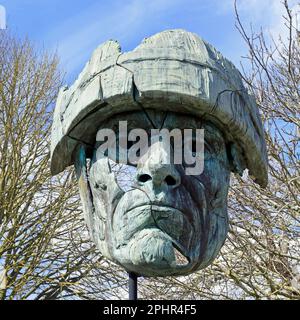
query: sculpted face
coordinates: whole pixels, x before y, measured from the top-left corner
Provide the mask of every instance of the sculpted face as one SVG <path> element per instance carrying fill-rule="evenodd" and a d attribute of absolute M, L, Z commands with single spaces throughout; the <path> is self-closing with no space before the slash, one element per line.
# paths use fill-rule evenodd
<path fill-rule="evenodd" d="M 209 265 L 217 255 L 225 240 L 228 231 L 227 200 L 230 172 L 242 175 L 246 167 L 256 183 L 263 187 L 267 186 L 268 175 L 267 154 L 263 126 L 255 99 L 247 91 L 239 71 L 213 47 L 195 34 L 179 29 L 162 31 L 145 39 L 131 52 L 122 53 L 118 41 L 109 40 L 98 47 L 72 86 L 60 88 L 53 117 L 51 140 L 51 174 L 61 173 L 68 166 L 74 164 L 85 218 L 92 239 L 103 255 L 128 270 L 146 276 L 186 275 Z M 204 130 L 205 145 L 200 153 L 196 143 L 196 158 L 201 160 L 200 171 L 187 158 L 180 162 L 176 161 L 178 154 L 186 153 L 186 142 L 178 148 L 177 143 L 170 144 L 156 138 L 149 141 L 153 129 L 179 132 L 183 137 L 185 130 Z M 125 148 L 120 122 L 127 122 L 128 143 L 140 135 L 128 137 L 133 130 L 142 129 L 146 136 Z M 146 140 L 150 150 L 140 150 L 140 157 L 135 160 L 131 158 L 133 148 L 141 142 L 140 147 L 145 145 Z M 120 139 L 112 147 L 110 139 L 111 133 Z M 105 145 L 118 151 L 114 154 L 105 152 Z M 129 163 L 123 160 L 128 153 L 130 158 Z M 99 135 L 106 136 L 108 141 L 99 139 Z"/>
<path fill-rule="evenodd" d="M 187 175 L 185 171 L 185 164 L 164 163 L 167 152 L 165 142 L 158 141 L 150 146 L 148 152 L 152 151 L 149 156 L 137 162 L 134 166 L 119 164 L 117 159 L 111 159 L 99 155 L 99 149 L 102 143 L 96 143 L 93 158 L 90 164 L 88 175 L 90 189 L 92 194 L 93 212 L 90 223 L 90 228 L 93 238 L 103 255 L 122 266 L 127 270 L 146 276 L 184 275 L 205 267 L 215 258 L 224 242 L 228 231 L 227 204 L 227 197 L 230 173 L 230 168 L 225 141 L 219 129 L 209 122 L 202 122 L 194 117 L 175 113 L 155 112 L 148 111 L 148 117 L 141 111 L 116 116 L 105 123 L 99 128 L 110 128 L 116 131 L 120 120 L 127 121 L 128 131 L 135 128 L 141 128 L 149 132 L 154 126 L 159 129 L 164 128 L 171 130 L 175 128 L 186 129 L 204 128 L 204 171 L 198 175 Z"/>

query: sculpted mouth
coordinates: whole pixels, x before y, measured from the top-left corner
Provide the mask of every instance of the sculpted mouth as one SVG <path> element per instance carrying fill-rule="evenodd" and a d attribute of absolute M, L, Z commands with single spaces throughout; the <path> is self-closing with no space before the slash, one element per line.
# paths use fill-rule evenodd
<path fill-rule="evenodd" d="M 145 229 L 149 228 L 151 229 L 154 227 L 161 229 L 163 232 L 167 232 L 159 224 L 160 220 L 169 218 L 171 211 L 176 214 L 180 214 L 184 217 L 184 213 L 178 209 L 173 207 L 169 205 L 158 203 L 148 203 L 144 204 L 138 205 L 129 209 L 126 213 L 139 208 L 145 208 L 150 207 L 153 212 L 160 213 L 156 217 L 156 221 L 155 225 L 148 225 Z M 173 249 L 174 251 L 176 268 L 183 268 L 189 266 L 190 260 L 186 251 L 186 250 L 171 234 L 167 233 L 166 235 L 172 243 Z"/>
<path fill-rule="evenodd" d="M 180 210 L 176 208 L 169 205 L 161 204 L 146 203 L 146 204 L 137 205 L 131 208 L 125 212 L 125 215 L 130 215 L 134 212 L 138 211 L 142 212 L 146 210 L 149 212 L 149 217 L 147 222 L 142 224 L 143 228 L 149 228 L 156 227 L 176 238 L 180 236 L 182 232 L 181 226 L 186 223 L 183 222 L 185 221 L 190 224 L 185 214 Z"/>
<path fill-rule="evenodd" d="M 187 239 L 182 242 L 185 238 L 185 234 L 189 229 L 193 234 L 193 226 L 184 212 L 166 203 L 152 202 L 143 202 L 129 208 L 124 212 L 122 214 L 125 228 L 121 227 L 120 226 L 116 232 L 122 240 L 118 243 L 117 248 L 125 247 L 130 241 L 137 241 L 133 239 L 139 238 L 138 242 L 142 241 L 144 233 L 148 231 L 152 234 L 151 239 L 159 234 L 159 238 L 164 238 L 173 248 L 174 259 L 172 263 L 170 261 L 172 268 L 181 269 L 187 268 L 190 265 L 191 261 L 189 257 L 189 240 Z M 163 233 L 157 233 L 158 231 Z"/>
<path fill-rule="evenodd" d="M 133 210 L 138 208 L 150 206 L 153 211 L 161 211 L 174 210 L 180 212 L 182 214 L 184 213 L 180 210 L 176 208 L 166 204 L 158 203 L 144 203 L 142 204 L 137 205 L 133 207 L 132 207 L 128 210 L 125 212 L 127 213 Z"/>
<path fill-rule="evenodd" d="M 131 229 L 131 236 L 142 229 L 157 228 L 167 234 L 178 252 L 178 258 L 181 254 L 186 257 L 185 250 L 183 246 L 178 242 L 185 232 L 182 230 L 189 230 L 192 235 L 195 231 L 195 230 L 193 225 L 189 219 L 186 213 L 170 205 L 163 203 L 151 203 L 143 203 L 132 207 L 127 210 L 124 214 L 125 216 L 135 214 L 138 218 L 139 214 L 133 212 L 142 212 L 145 210 L 149 211 L 149 217 Z"/>

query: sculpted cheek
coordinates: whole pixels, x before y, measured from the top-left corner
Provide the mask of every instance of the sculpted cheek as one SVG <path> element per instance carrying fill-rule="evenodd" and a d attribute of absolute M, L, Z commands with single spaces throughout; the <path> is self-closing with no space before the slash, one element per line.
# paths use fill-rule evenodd
<path fill-rule="evenodd" d="M 204 168 L 203 177 L 201 177 L 205 182 L 206 187 L 209 195 L 213 197 L 220 190 L 225 189 L 225 191 L 228 187 L 230 172 L 227 163 L 227 158 L 224 156 L 216 156 L 215 158 L 211 157 L 207 160 L 205 162 Z"/>

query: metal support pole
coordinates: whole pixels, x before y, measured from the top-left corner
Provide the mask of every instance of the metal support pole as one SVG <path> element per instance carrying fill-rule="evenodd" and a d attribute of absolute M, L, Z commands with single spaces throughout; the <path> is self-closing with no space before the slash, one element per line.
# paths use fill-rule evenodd
<path fill-rule="evenodd" d="M 137 280 L 138 276 L 134 273 L 130 272 L 128 273 L 129 277 L 129 300 L 137 300 Z"/>

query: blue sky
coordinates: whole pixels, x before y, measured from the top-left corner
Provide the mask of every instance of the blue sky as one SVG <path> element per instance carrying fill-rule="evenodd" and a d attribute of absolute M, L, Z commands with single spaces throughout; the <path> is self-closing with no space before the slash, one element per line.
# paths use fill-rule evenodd
<path fill-rule="evenodd" d="M 71 1 L 63 0 L 0 0 L 0 4 L 6 8 L 6 18 L 8 29 L 19 35 L 27 35 L 38 46 L 53 51 L 57 50 L 61 60 L 62 67 L 66 73 L 66 82 L 69 83 L 73 81 L 91 55 L 92 51 L 101 43 L 109 39 L 115 39 L 119 41 L 123 51 L 130 51 L 139 44 L 142 39 L 165 29 L 182 28 L 196 33 L 214 46 L 239 67 L 241 56 L 246 54 L 247 50 L 235 26 L 233 0 L 102 0 L 75 0 Z M 241 16 L 247 27 L 251 22 L 257 31 L 261 27 L 276 36 L 285 32 L 282 22 L 283 7 L 280 0 L 237 0 Z M 298 2 L 291 0 L 291 3 Z"/>

